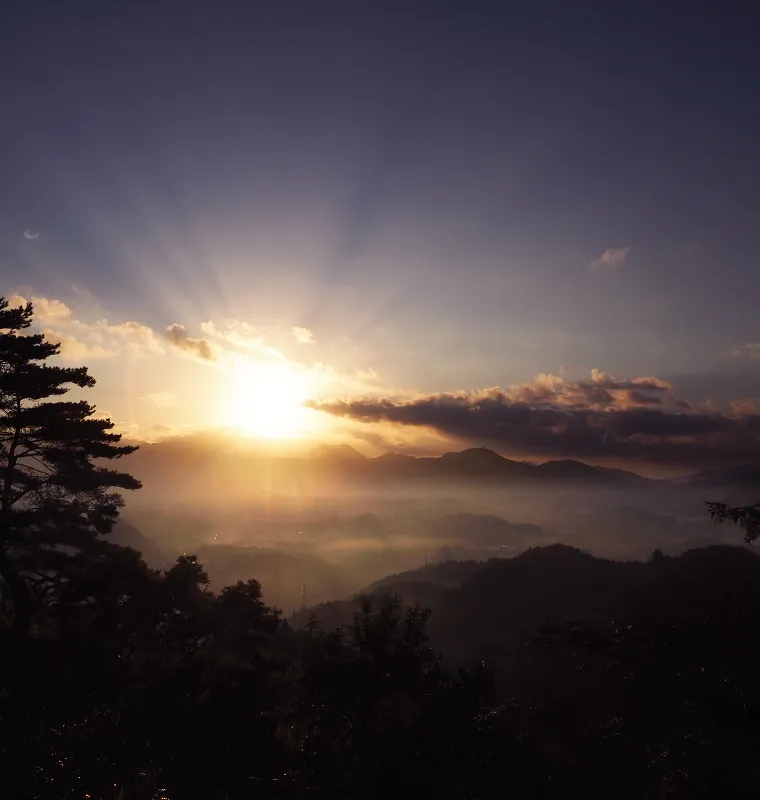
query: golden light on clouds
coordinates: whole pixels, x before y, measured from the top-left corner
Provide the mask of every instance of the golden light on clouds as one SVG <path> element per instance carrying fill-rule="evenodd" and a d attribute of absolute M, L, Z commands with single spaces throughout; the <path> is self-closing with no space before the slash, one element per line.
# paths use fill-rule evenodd
<path fill-rule="evenodd" d="M 204 429 L 232 431 L 253 439 L 269 439 L 273 447 L 299 446 L 334 435 L 336 418 L 309 406 L 307 401 L 334 396 L 364 394 L 377 389 L 379 375 L 369 368 L 359 369 L 345 361 L 340 368 L 317 359 L 321 346 L 311 330 L 284 322 L 278 327 L 261 328 L 236 317 L 187 325 L 175 321 L 147 323 L 110 317 L 96 302 L 71 305 L 57 298 L 33 295 L 35 327 L 51 341 L 60 344 L 60 360 L 73 365 L 86 364 L 98 382 L 92 400 L 110 410 L 121 431 L 136 439 L 155 440 L 157 431 L 163 436 Z M 25 305 L 27 297 L 11 295 L 12 305 Z"/>

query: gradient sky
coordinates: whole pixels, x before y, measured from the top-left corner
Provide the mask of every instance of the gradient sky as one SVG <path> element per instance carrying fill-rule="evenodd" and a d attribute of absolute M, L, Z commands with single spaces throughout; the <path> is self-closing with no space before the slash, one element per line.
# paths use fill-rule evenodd
<path fill-rule="evenodd" d="M 77 320 L 135 321 L 158 332 L 175 323 L 202 338 L 201 322 L 244 321 L 289 359 L 325 365 L 342 377 L 377 373 L 377 392 L 400 388 L 432 393 L 525 383 L 541 372 L 586 379 L 593 369 L 628 378 L 657 375 L 695 402 L 760 396 L 760 334 L 756 300 L 760 279 L 760 104 L 758 97 L 760 10 L 754 2 L 445 2 L 374 2 L 132 3 L 30 2 L 3 11 L 0 56 L 3 108 L 0 136 L 0 293 L 55 298 L 67 303 Z M 177 359 L 171 387 L 161 362 L 125 373 L 103 347 L 90 369 L 101 379 L 103 403 L 122 417 L 152 418 L 136 398 L 165 391 L 181 397 L 173 410 L 153 408 L 156 424 L 203 422 L 196 407 L 208 390 L 202 364 Z M 309 329 L 315 341 L 298 343 L 293 326 Z"/>

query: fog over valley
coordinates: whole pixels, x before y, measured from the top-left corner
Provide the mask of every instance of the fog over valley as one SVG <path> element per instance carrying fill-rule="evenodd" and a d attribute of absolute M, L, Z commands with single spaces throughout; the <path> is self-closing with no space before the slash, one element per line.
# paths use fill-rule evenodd
<path fill-rule="evenodd" d="M 140 494 L 131 497 L 114 534 L 120 543 L 137 547 L 153 567 L 167 564 L 180 552 L 195 553 L 206 567 L 215 587 L 257 575 L 267 600 L 289 614 L 303 606 L 348 598 L 388 575 L 448 561 L 483 561 L 512 558 L 528 549 L 560 543 L 608 560 L 648 560 L 655 549 L 674 556 L 692 548 L 737 541 L 735 531 L 712 523 L 706 511 L 705 501 L 741 503 L 751 499 L 755 470 L 735 468 L 664 479 L 652 479 L 627 470 L 591 466 L 571 459 L 536 464 L 508 459 L 485 447 L 421 458 L 392 454 L 369 459 L 348 445 L 317 448 L 301 457 L 277 457 L 223 440 L 187 439 L 146 445 L 132 457 L 133 471 L 144 482 Z"/>

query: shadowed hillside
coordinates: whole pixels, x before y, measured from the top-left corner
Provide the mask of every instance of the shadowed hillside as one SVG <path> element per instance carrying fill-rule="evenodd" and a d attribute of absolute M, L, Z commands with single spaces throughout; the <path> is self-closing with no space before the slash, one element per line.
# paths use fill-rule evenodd
<path fill-rule="evenodd" d="M 430 630 L 432 642 L 451 660 L 465 662 L 486 657 L 505 675 L 507 670 L 527 670 L 525 643 L 546 623 L 583 622 L 589 624 L 603 624 L 622 617 L 640 617 L 667 609 L 668 613 L 687 617 L 718 605 L 725 612 L 730 611 L 732 599 L 738 604 L 743 596 L 760 592 L 760 556 L 740 546 L 717 546 L 691 550 L 677 557 L 658 556 L 646 562 L 618 562 L 600 559 L 564 544 L 530 549 L 514 558 L 484 562 L 446 562 L 391 576 L 366 587 L 363 594 L 382 596 L 396 594 L 409 603 L 419 602 L 433 611 Z M 296 626 L 304 625 L 312 614 L 329 628 L 348 624 L 358 600 L 319 605 L 296 614 L 290 622 Z"/>

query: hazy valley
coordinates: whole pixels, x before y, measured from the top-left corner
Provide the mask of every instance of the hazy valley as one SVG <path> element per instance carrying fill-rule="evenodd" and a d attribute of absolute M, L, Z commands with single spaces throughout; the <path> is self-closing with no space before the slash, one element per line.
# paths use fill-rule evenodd
<path fill-rule="evenodd" d="M 156 567 L 170 563 L 180 552 L 197 553 L 217 588 L 254 575 L 261 581 L 266 600 L 289 614 L 303 606 L 347 598 L 389 575 L 447 561 L 483 561 L 512 558 L 528 549 L 555 544 L 565 544 L 606 560 L 648 560 L 655 549 L 674 556 L 689 549 L 737 541 L 735 530 L 714 525 L 706 513 L 705 501 L 743 502 L 749 498 L 755 471 L 750 467 L 655 480 L 628 471 L 597 468 L 575 461 L 551 461 L 537 465 L 509 460 L 486 448 L 447 453 L 438 459 L 392 455 L 366 458 L 350 447 L 322 448 L 302 459 L 267 458 L 218 445 L 213 457 L 190 439 L 146 446 L 133 457 L 135 475 L 142 478 L 145 487 L 129 504 L 112 537 L 143 552 L 149 564 Z M 236 475 L 221 496 L 211 475 Z"/>

